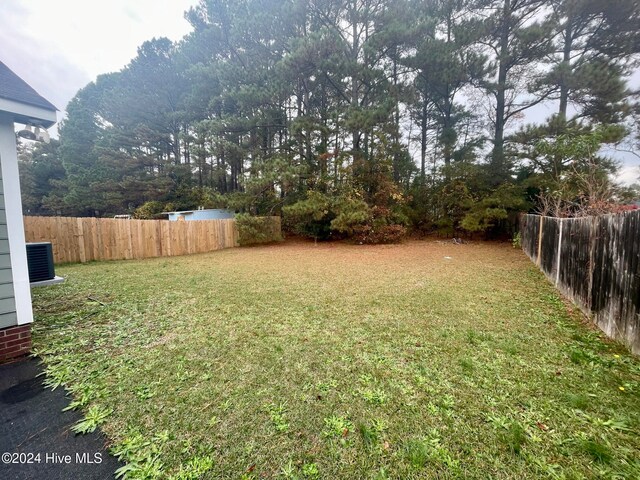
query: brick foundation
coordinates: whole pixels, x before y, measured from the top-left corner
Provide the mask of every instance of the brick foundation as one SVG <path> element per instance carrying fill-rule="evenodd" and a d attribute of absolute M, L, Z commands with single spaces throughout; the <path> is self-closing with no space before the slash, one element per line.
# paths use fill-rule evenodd
<path fill-rule="evenodd" d="M 30 353 L 31 347 L 31 325 L 29 324 L 0 329 L 0 362 L 2 362 Z"/>

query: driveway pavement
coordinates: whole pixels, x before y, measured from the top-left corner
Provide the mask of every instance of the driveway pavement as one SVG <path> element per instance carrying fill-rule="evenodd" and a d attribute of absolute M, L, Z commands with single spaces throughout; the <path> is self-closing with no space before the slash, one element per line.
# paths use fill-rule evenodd
<path fill-rule="evenodd" d="M 75 435 L 70 428 L 82 417 L 79 412 L 61 412 L 70 403 L 62 387 L 52 391 L 42 386 L 43 377 L 38 375 L 42 370 L 37 359 L 26 359 L 12 363 L 0 365 L 0 467 L 0 479 L 15 480 L 102 480 L 113 479 L 115 470 L 122 465 L 106 452 L 106 437 L 99 432 L 83 435 Z"/>

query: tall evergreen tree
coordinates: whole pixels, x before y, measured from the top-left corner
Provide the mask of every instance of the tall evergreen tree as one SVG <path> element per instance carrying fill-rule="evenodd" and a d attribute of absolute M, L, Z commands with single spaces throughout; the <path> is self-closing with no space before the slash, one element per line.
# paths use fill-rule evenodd
<path fill-rule="evenodd" d="M 415 86 L 421 106 L 421 117 L 420 122 L 422 131 L 421 140 L 422 163 L 424 163 L 427 121 L 427 116 L 434 116 L 438 134 L 437 140 L 445 166 L 449 167 L 454 156 L 460 135 L 459 126 L 472 114 L 459 98 L 464 88 L 481 82 L 487 74 L 486 57 L 471 49 L 473 38 L 466 31 L 471 2 L 463 0 L 436 0 L 425 7 L 425 14 L 431 16 L 422 21 L 423 28 L 432 24 L 427 33 L 415 47 L 414 54 L 405 59 L 405 63 L 415 70 Z"/>
<path fill-rule="evenodd" d="M 51 139 L 50 143 L 19 143 L 19 152 L 18 156 L 23 209 L 26 215 L 49 215 L 62 214 L 65 209 L 61 206 L 66 184 L 66 173 L 59 156 L 59 140 Z"/>
<path fill-rule="evenodd" d="M 535 148 L 542 141 L 554 146 L 559 135 L 570 133 L 581 140 L 604 123 L 631 122 L 625 81 L 638 52 L 637 1 L 622 0 L 615 5 L 598 0 L 204 0 L 185 14 L 194 30 L 177 44 L 162 38 L 143 43 L 134 59 L 121 71 L 101 76 L 79 92 L 68 107 L 68 117 L 62 124 L 59 157 L 65 173 L 48 185 L 36 186 L 33 160 L 23 173 L 29 204 L 44 211 L 100 216 L 133 210 L 146 201 L 155 201 L 147 210 L 224 205 L 257 213 L 295 212 L 299 220 L 311 216 L 309 231 L 355 236 L 364 240 L 396 238 L 406 222 L 451 233 L 462 227 L 472 230 L 502 228 L 514 209 L 523 206 L 519 182 L 530 186 L 542 178 L 542 170 L 560 165 L 565 172 L 572 160 L 560 148 L 541 155 Z M 530 107 L 543 102 L 558 102 L 558 113 L 549 123 L 513 135 L 509 133 Z M 490 138 L 493 146 L 487 166 L 478 162 L 480 151 Z M 490 99 L 488 113 L 480 109 L 482 99 Z M 520 170 L 513 169 L 518 154 L 523 159 Z"/>
<path fill-rule="evenodd" d="M 623 77 L 633 55 L 640 52 L 640 4 L 634 0 L 621 0 L 613 3 L 600 0 L 553 0 L 551 4 L 554 20 L 558 27 L 554 54 L 550 57 L 552 68 L 542 84 L 553 89 L 553 98 L 558 98 L 558 117 L 565 122 L 572 119 L 584 118 L 603 123 L 616 123 L 628 112 L 625 100 L 627 93 Z M 568 114 L 569 105 L 574 106 L 575 112 L 571 119 Z"/>
<path fill-rule="evenodd" d="M 511 159 L 505 151 L 505 130 L 510 120 L 516 117 L 529 108 L 545 100 L 546 95 L 540 93 L 534 97 L 527 93 L 539 77 L 535 66 L 551 51 L 552 22 L 545 19 L 547 0 L 479 0 L 476 4 L 480 18 L 469 23 L 468 27 L 477 30 L 480 34 L 478 41 L 491 56 L 494 63 L 494 79 L 484 84 L 493 101 L 492 119 L 493 125 L 493 147 L 490 160 L 490 176 L 495 184 L 508 181 L 512 170 Z"/>

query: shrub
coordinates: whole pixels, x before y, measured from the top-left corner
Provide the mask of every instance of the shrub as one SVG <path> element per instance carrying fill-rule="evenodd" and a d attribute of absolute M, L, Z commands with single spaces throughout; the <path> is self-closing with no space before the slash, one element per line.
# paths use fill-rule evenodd
<path fill-rule="evenodd" d="M 407 217 L 399 213 L 394 209 L 381 206 L 370 206 L 362 199 L 363 195 L 356 190 L 350 190 L 332 198 L 321 192 L 311 191 L 307 193 L 307 198 L 283 209 L 286 223 L 295 233 L 319 240 L 327 240 L 331 238 L 349 238 L 359 243 L 375 244 L 380 243 L 395 243 L 401 240 L 407 233 L 405 225 L 408 221 Z"/>
<path fill-rule="evenodd" d="M 522 233 L 518 232 L 513 236 L 512 243 L 513 247 L 517 249 L 523 248 L 522 247 L 522 241 L 521 234 Z"/>
<path fill-rule="evenodd" d="M 236 223 L 239 234 L 239 241 L 240 245 L 248 245 L 281 241 L 283 240 L 280 227 L 280 222 L 278 217 L 257 217 L 246 214 L 240 214 L 236 216 Z"/>
<path fill-rule="evenodd" d="M 355 240 L 361 243 L 370 244 L 385 244 L 398 243 L 407 235 L 407 230 L 404 226 L 397 224 L 393 224 L 391 225 L 384 225 L 379 227 L 375 227 L 370 225 L 364 225 L 358 228 L 354 236 Z"/>
<path fill-rule="evenodd" d="M 361 199 L 355 196 L 340 196 L 333 202 L 332 207 L 335 212 L 335 218 L 331 221 L 330 226 L 332 230 L 345 234 L 350 236 L 356 234 L 360 227 L 368 223 L 372 214 L 372 209 Z"/>
<path fill-rule="evenodd" d="M 331 223 L 336 215 L 332 208 L 332 200 L 326 195 L 320 192 L 313 191 L 309 191 L 306 198 L 296 203 L 283 208 L 283 213 L 286 224 L 294 233 L 319 240 L 326 240 L 330 238 L 331 234 Z"/>
<path fill-rule="evenodd" d="M 523 193 L 520 187 L 510 184 L 503 184 L 495 189 L 492 193 L 474 203 L 462 220 L 461 227 L 468 232 L 487 232 L 495 228 L 508 221 L 511 216 L 520 211 L 525 210 L 528 206 L 527 202 L 523 199 Z"/>
<path fill-rule="evenodd" d="M 160 212 L 167 211 L 166 209 L 167 205 L 161 202 L 157 201 L 148 201 L 136 209 L 133 215 L 134 219 L 145 219 L 143 220 L 157 219 L 161 218 Z"/>

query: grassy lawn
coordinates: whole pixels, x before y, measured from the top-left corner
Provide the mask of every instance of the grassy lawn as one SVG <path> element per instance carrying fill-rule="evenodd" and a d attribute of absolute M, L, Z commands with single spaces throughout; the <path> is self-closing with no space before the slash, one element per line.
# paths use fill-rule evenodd
<path fill-rule="evenodd" d="M 64 384 L 88 419 L 77 427 L 83 432 L 100 425 L 113 442 L 113 451 L 128 461 L 130 478 L 297 478 L 301 479 L 524 478 L 640 478 L 640 361 L 581 322 L 580 314 L 571 311 L 523 253 L 504 243 L 459 245 L 418 241 L 390 246 L 291 243 L 274 246 L 233 249 L 195 256 L 66 266 L 56 270 L 67 278 L 65 285 L 35 290 L 34 344 L 47 366 L 50 385 Z"/>

